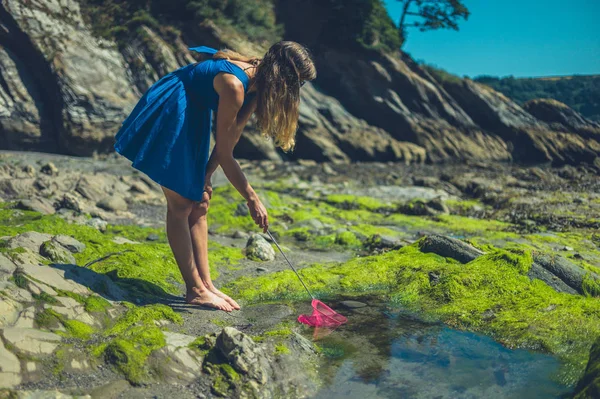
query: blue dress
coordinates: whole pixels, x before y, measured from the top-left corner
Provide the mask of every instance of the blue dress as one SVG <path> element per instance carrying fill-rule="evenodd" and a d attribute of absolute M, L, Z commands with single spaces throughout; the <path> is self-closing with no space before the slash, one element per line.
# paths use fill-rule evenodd
<path fill-rule="evenodd" d="M 190 64 L 168 74 L 152 85 L 142 97 L 124 122 L 116 136 L 115 150 L 132 162 L 132 166 L 146 174 L 157 183 L 193 201 L 200 201 L 203 196 L 206 167 L 208 162 L 212 119 L 212 111 L 217 110 L 219 97 L 213 86 L 213 80 L 218 73 L 227 73 L 235 75 L 242 83 L 246 92 L 248 88 L 249 78 L 239 66 L 227 60 L 216 60 L 210 59 L 199 63 Z M 217 50 L 204 46 L 189 49 L 200 53 L 215 54 Z"/>

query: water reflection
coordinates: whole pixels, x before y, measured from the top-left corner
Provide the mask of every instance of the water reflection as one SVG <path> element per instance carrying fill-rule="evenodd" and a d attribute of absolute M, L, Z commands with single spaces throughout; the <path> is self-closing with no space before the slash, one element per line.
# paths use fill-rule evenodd
<path fill-rule="evenodd" d="M 326 387 L 318 394 L 317 398 L 440 398 L 555 398 L 566 397 L 569 389 L 552 380 L 559 367 L 558 361 L 553 357 L 521 350 L 509 350 L 486 336 L 453 330 L 439 325 L 426 324 L 403 316 L 383 313 L 378 305 L 352 310 L 347 324 L 319 340 L 325 359 L 321 371 L 326 381 Z"/>

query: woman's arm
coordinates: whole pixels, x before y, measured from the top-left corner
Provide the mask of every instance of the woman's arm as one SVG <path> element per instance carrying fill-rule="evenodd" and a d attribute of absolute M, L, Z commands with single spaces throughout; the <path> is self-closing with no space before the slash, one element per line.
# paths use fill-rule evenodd
<path fill-rule="evenodd" d="M 216 164 L 220 164 L 227 178 L 248 203 L 251 214 L 256 223 L 266 232 L 268 225 L 268 219 L 266 210 L 246 178 L 239 165 L 233 156 L 233 150 L 240 137 L 245 124 L 239 123 L 244 119 L 248 119 L 251 114 L 248 110 L 240 114 L 244 100 L 244 88 L 240 81 L 229 73 L 216 76 L 214 86 L 219 95 L 219 100 L 217 116 L 216 142 L 213 152 Z"/>
<path fill-rule="evenodd" d="M 236 122 L 237 126 L 236 128 L 239 133 L 237 137 L 238 142 L 244 128 L 252 115 L 256 109 L 257 99 L 255 94 L 250 100 L 242 106 L 237 115 Z M 206 172 L 207 179 L 209 179 L 218 167 L 219 165 L 217 161 L 216 153 L 213 148 L 207 165 Z M 218 111 L 217 113 L 217 120 L 218 118 Z"/>

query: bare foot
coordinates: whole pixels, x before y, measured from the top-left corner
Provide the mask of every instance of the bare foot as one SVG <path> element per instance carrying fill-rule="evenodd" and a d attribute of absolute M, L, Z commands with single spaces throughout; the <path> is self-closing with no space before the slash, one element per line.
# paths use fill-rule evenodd
<path fill-rule="evenodd" d="M 186 301 L 188 304 L 199 305 L 210 307 L 228 312 L 230 312 L 234 309 L 232 305 L 228 303 L 225 299 L 218 296 L 214 293 L 208 290 L 202 290 L 202 291 L 195 287 L 194 287 L 186 293 Z"/>
<path fill-rule="evenodd" d="M 240 305 L 234 300 L 230 297 L 219 290 L 215 287 L 213 286 L 208 288 L 210 291 L 220 298 L 224 299 L 224 300 L 236 310 L 240 310 Z"/>

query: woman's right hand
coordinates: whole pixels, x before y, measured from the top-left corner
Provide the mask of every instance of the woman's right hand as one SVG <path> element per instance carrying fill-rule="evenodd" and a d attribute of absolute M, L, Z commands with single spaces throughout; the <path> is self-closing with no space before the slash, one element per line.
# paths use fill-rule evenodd
<path fill-rule="evenodd" d="M 264 233 L 266 233 L 268 228 L 268 215 L 266 209 L 258 197 L 249 200 L 247 203 L 251 216 L 255 223 L 262 228 Z"/>

